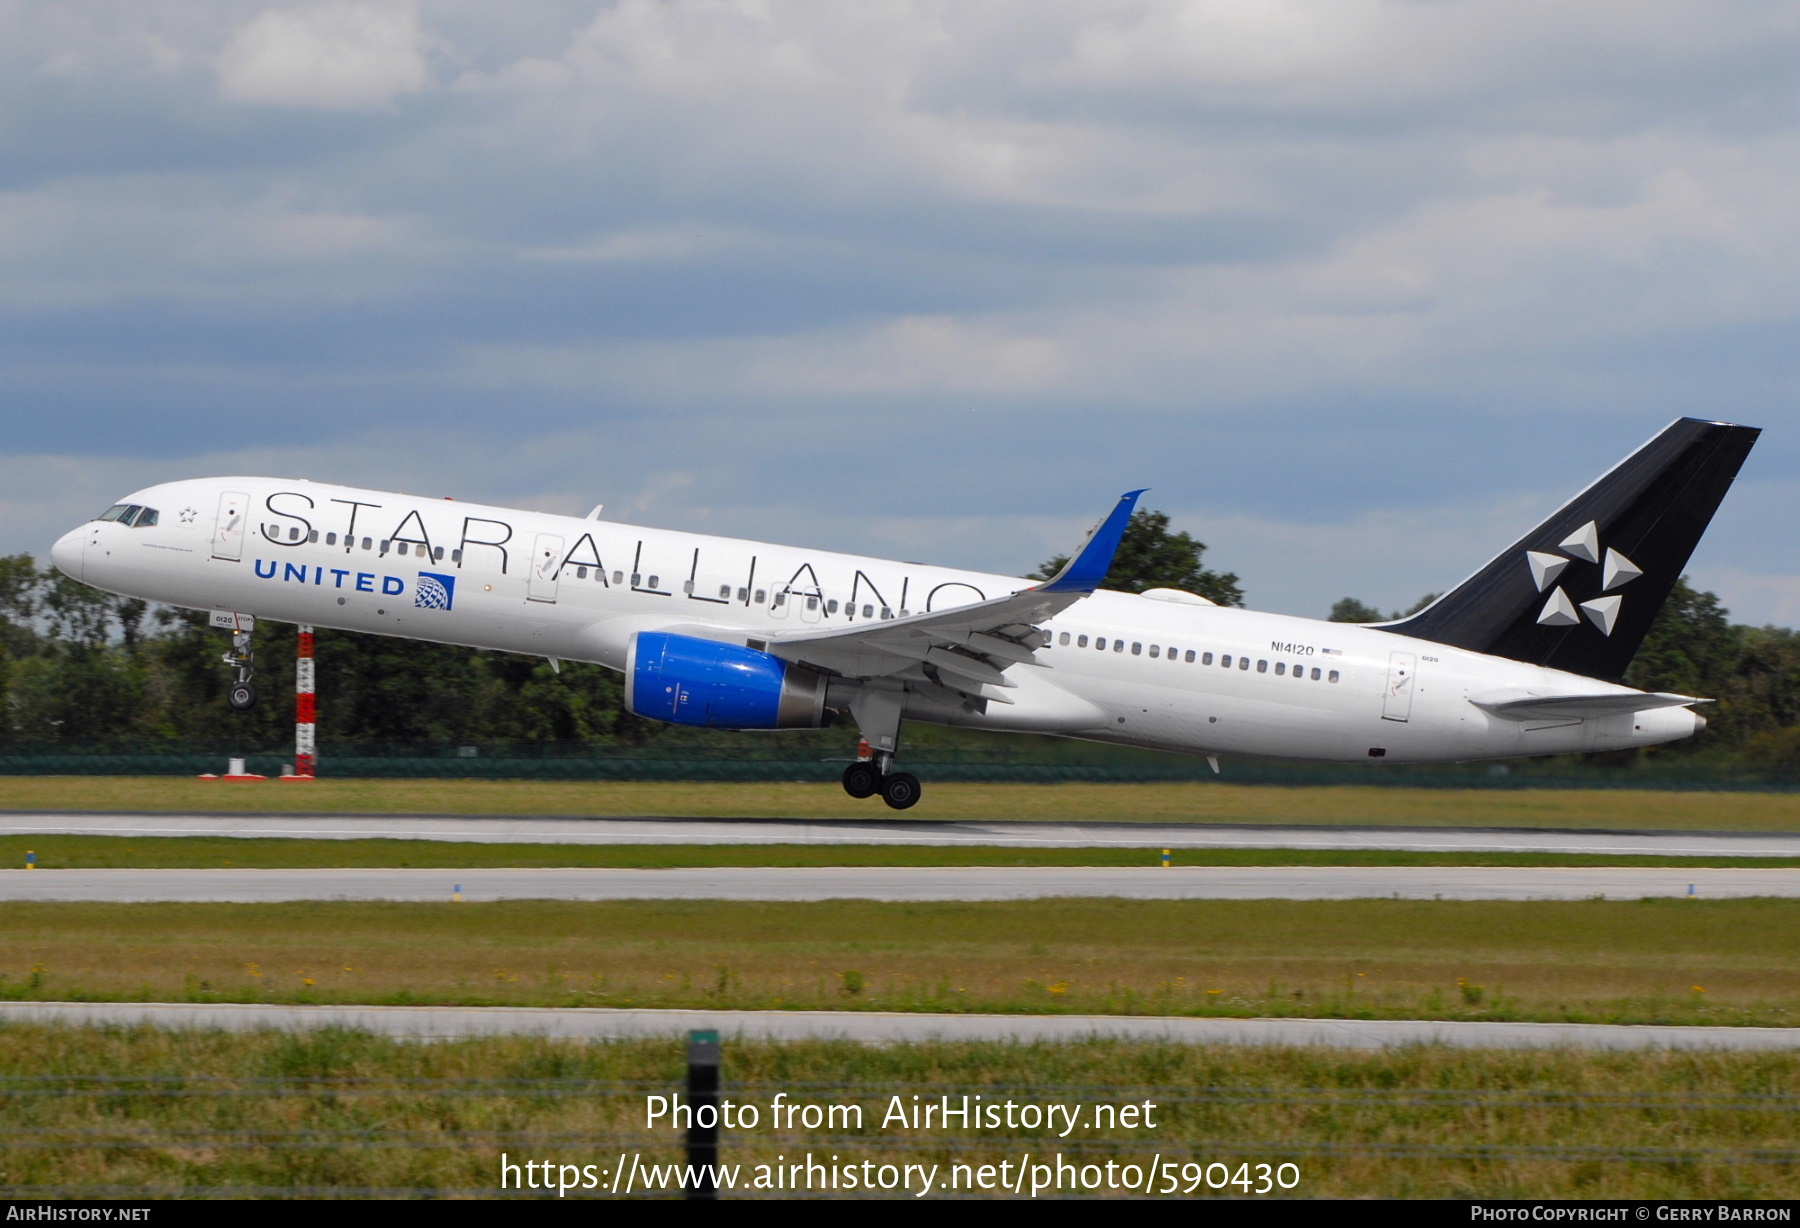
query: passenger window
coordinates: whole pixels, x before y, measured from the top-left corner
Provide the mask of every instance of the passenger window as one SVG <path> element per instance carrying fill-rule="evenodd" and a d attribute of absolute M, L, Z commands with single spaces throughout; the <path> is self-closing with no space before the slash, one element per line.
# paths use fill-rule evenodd
<path fill-rule="evenodd" d="M 146 507 L 142 509 L 134 522 L 134 527 L 145 527 L 154 526 L 158 523 L 159 515 L 158 510 Z"/>
<path fill-rule="evenodd" d="M 435 548 L 432 552 L 432 557 L 433 561 L 441 561 L 444 556 L 444 548 L 440 546 Z"/>
<path fill-rule="evenodd" d="M 1339 680 L 1339 671 L 1335 670 L 1331 670 L 1328 676 L 1328 682 L 1336 684 Z"/>
<path fill-rule="evenodd" d="M 120 505 L 114 505 L 102 513 L 97 519 L 101 521 L 118 521 L 127 509 L 127 505 Z"/>
<path fill-rule="evenodd" d="M 1321 676 L 1321 670 L 1317 667 L 1311 668 L 1311 680 L 1320 680 Z"/>
<path fill-rule="evenodd" d="M 624 573 L 616 570 L 613 574 L 612 580 L 612 584 L 619 585 L 624 582 Z"/>
<path fill-rule="evenodd" d="M 1059 641 L 1062 646 L 1069 646 L 1071 642 L 1071 637 L 1070 633 L 1062 632 L 1059 637 Z"/>
<path fill-rule="evenodd" d="M 1084 648 L 1089 645 L 1089 638 L 1086 634 L 1082 634 L 1077 637 L 1077 646 Z"/>
<path fill-rule="evenodd" d="M 1286 669 L 1285 663 L 1278 661 L 1275 665 L 1275 673 L 1277 676 L 1281 676 L 1285 675 Z"/>
<path fill-rule="evenodd" d="M 1292 672 L 1293 676 L 1298 679 L 1304 678 L 1306 672 L 1305 667 L 1298 665 L 1294 665 Z"/>
<path fill-rule="evenodd" d="M 586 566 L 578 566 L 576 569 L 576 574 L 578 579 L 586 579 L 588 574 L 588 570 Z"/>
<path fill-rule="evenodd" d="M 315 529 L 309 531 L 307 538 L 308 543 L 317 543 L 319 539 L 319 532 Z"/>
<path fill-rule="evenodd" d="M 806 607 L 809 611 L 818 609 L 819 601 L 817 595 L 809 595 L 806 599 Z"/>
<path fill-rule="evenodd" d="M 788 594 L 784 592 L 776 593 L 771 603 L 772 607 L 780 607 L 785 605 Z"/>
<path fill-rule="evenodd" d="M 288 536 L 290 541 L 298 541 L 301 535 L 300 530 L 297 526 L 289 527 Z"/>
<path fill-rule="evenodd" d="M 1194 663 L 1196 659 L 1196 654 L 1194 650 L 1187 650 L 1185 654 L 1185 661 L 1188 663 Z M 1210 665 L 1212 661 L 1211 653 L 1207 653 L 1204 658 L 1204 663 Z"/>
<path fill-rule="evenodd" d="M 462 550 L 459 548 L 452 551 L 451 554 L 452 561 L 457 564 L 460 564 L 462 560 Z"/>
<path fill-rule="evenodd" d="M 1231 654 L 1223 654 L 1220 659 L 1220 664 L 1222 668 L 1231 668 L 1233 661 Z"/>
<path fill-rule="evenodd" d="M 874 612 L 872 604 L 865 603 L 862 609 L 862 616 L 865 618 L 870 618 L 874 616 Z"/>
<path fill-rule="evenodd" d="M 880 612 L 880 618 L 884 620 L 892 619 L 893 615 L 892 609 L 886 606 L 882 606 Z"/>
<path fill-rule="evenodd" d="M 1126 643 L 1121 639 L 1115 639 L 1113 642 L 1113 652 L 1123 652 Z"/>
<path fill-rule="evenodd" d="M 759 605 L 764 603 L 766 595 L 766 590 L 756 590 L 754 596 L 754 602 Z"/>
<path fill-rule="evenodd" d="M 1106 647 L 1107 642 L 1105 637 L 1096 637 L 1094 642 L 1097 650 L 1104 651 Z"/>
<path fill-rule="evenodd" d="M 368 537 L 364 537 L 361 542 L 361 548 L 365 551 L 370 551 L 373 547 L 372 539 Z"/>
<path fill-rule="evenodd" d="M 691 579 L 690 581 L 683 582 L 683 593 L 691 596 L 694 591 L 694 583 Z"/>
<path fill-rule="evenodd" d="M 1154 659 L 1159 657 L 1160 649 L 1158 645 L 1152 644 L 1149 649 L 1149 656 Z M 1172 652 L 1170 656 L 1174 656 Z"/>
<path fill-rule="evenodd" d="M 747 603 L 749 599 L 749 590 L 746 588 L 738 588 L 736 600 L 740 602 Z"/>
<path fill-rule="evenodd" d="M 1268 673 L 1269 662 L 1265 659 L 1259 659 L 1257 662 L 1257 673 Z"/>
<path fill-rule="evenodd" d="M 337 536 L 334 531 L 326 534 L 326 544 L 329 546 L 333 546 L 337 544 Z"/>
<path fill-rule="evenodd" d="M 838 612 L 839 607 L 839 603 L 836 599 L 832 599 L 827 602 L 826 611 L 829 614 L 834 614 Z"/>
<path fill-rule="evenodd" d="M 729 600 L 731 595 L 731 589 L 729 585 L 721 585 L 719 591 L 719 598 L 723 600 Z"/>
<path fill-rule="evenodd" d="M 379 553 L 384 556 L 389 553 L 393 543 L 390 539 L 383 539 L 379 545 Z"/>
<path fill-rule="evenodd" d="M 397 544 L 398 553 L 402 556 L 408 555 L 409 551 L 409 543 L 402 541 Z"/>
<path fill-rule="evenodd" d="M 632 573 L 631 580 L 632 588 L 641 587 L 642 573 Z"/>
<path fill-rule="evenodd" d="M 1238 668 L 1241 670 L 1248 670 L 1250 663 L 1250 659 L 1246 656 L 1241 656 L 1238 660 Z"/>

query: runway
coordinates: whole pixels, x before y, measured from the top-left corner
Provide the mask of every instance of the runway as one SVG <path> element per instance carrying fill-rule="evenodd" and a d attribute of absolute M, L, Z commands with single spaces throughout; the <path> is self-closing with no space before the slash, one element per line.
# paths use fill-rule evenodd
<path fill-rule="evenodd" d="M 407 1039 L 441 1040 L 498 1035 L 533 1035 L 587 1041 L 680 1037 L 693 1028 L 713 1028 L 729 1040 L 840 1040 L 877 1044 L 933 1041 L 1070 1042 L 1101 1038 L 1193 1044 L 1311 1046 L 1369 1050 L 1431 1044 L 1473 1048 L 1800 1050 L 1800 1029 L 1387 1020 L 1259 1019 L 1077 1015 L 1047 1016 L 873 1012 L 820 1012 L 356 1006 L 300 1006 L 248 1004 L 0 1002 L 0 1022 L 246 1030 L 340 1027 Z"/>
<path fill-rule="evenodd" d="M 49 812 L 0 813 L 0 835 L 185 836 L 345 840 L 398 839 L 487 843 L 547 843 L 601 845 L 710 844 L 822 844 L 1027 847 L 1230 848 L 1339 851 L 1370 850 L 1445 853 L 1545 853 L 1703 857 L 1800 857 L 1800 834 L 1372 826 L 1159 824 L 1119 822 L 1058 823 L 656 818 L 592 818 L 557 816 L 142 814 Z"/>
<path fill-rule="evenodd" d="M 1467 900 L 1574 900 L 1590 898 L 1800 896 L 1800 869 L 1764 868 L 1366 867 L 1145 867 L 737 867 L 661 869 L 575 868 L 449 870 L 419 869 L 83 869 L 0 871 L 0 901 L 239 902 L 334 900 L 481 901 L 512 899 L 611 900 L 642 899 L 708 899 L 791 902 L 848 899 L 888 901 L 996 901 L 1056 897 L 1115 897 L 1133 899 L 1344 899 L 1374 897 Z"/>

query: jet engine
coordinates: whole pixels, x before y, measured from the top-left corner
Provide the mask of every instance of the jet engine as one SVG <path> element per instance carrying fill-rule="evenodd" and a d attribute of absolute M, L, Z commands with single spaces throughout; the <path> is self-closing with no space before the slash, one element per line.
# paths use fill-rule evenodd
<path fill-rule="evenodd" d="M 725 729 L 756 730 L 824 727 L 832 715 L 826 707 L 827 677 L 752 648 L 672 633 L 640 632 L 632 637 L 626 663 L 626 707 L 636 715 L 672 723 Z"/>

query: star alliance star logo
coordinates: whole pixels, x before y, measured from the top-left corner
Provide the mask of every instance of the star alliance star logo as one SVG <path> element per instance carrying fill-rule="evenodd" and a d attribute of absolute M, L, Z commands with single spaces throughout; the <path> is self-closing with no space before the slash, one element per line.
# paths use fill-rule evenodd
<path fill-rule="evenodd" d="M 181 510 L 178 514 L 182 524 L 193 524 L 198 515 L 198 510 L 190 507 Z"/>
<path fill-rule="evenodd" d="M 1557 627 L 1578 625 L 1583 614 L 1605 635 L 1610 636 L 1622 605 L 1622 595 L 1610 592 L 1643 575 L 1642 570 L 1620 553 L 1608 547 L 1602 556 L 1596 521 L 1590 521 L 1558 545 L 1570 557 L 1539 551 L 1527 551 L 1527 561 L 1538 592 L 1550 589 L 1550 594 L 1536 620 L 1541 625 Z M 1577 561 L 1603 565 L 1602 596 L 1580 603 L 1579 609 L 1556 582 L 1571 563 Z"/>

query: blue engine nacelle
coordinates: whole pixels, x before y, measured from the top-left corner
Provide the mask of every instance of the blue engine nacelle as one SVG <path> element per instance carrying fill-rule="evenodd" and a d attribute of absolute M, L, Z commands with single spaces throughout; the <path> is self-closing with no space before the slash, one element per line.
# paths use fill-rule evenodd
<path fill-rule="evenodd" d="M 821 727 L 827 723 L 826 677 L 814 671 L 785 661 L 769 653 L 737 645 L 670 633 L 641 632 L 632 637 L 626 664 L 626 708 L 640 716 L 683 725 L 743 730 Z"/>

